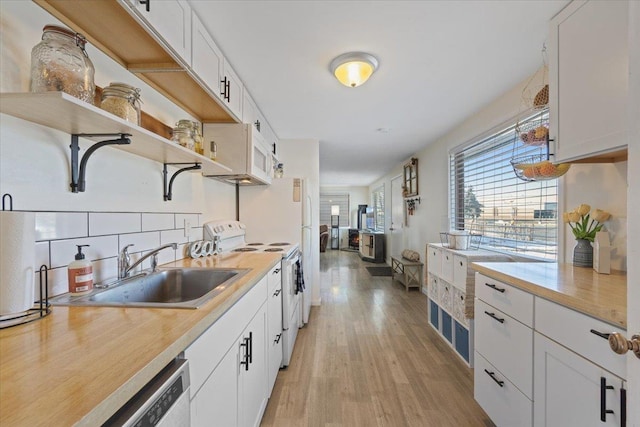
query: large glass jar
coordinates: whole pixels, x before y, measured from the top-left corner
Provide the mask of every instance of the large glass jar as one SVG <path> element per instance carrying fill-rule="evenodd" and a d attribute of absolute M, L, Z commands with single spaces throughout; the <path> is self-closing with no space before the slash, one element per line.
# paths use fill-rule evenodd
<path fill-rule="evenodd" d="M 103 89 L 102 94 L 101 108 L 129 122 L 140 125 L 140 89 L 134 87 L 123 83 L 112 83 Z"/>
<path fill-rule="evenodd" d="M 94 67 L 85 50 L 86 39 L 81 35 L 63 27 L 48 25 L 43 28 L 42 41 L 33 47 L 31 55 L 31 92 L 61 91 L 94 105 L 95 86 L 94 79 Z"/>
<path fill-rule="evenodd" d="M 182 146 L 189 149 L 194 150 L 195 146 L 195 142 L 194 138 L 192 122 L 189 120 L 180 120 L 173 129 L 172 140 Z"/>

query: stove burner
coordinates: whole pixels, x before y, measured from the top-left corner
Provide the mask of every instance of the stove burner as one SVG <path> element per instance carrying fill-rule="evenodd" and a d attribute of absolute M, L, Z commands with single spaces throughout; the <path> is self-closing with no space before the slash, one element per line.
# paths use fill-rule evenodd
<path fill-rule="evenodd" d="M 259 243 L 255 242 L 257 243 L 248 243 L 247 246 L 264 246 L 264 244 L 263 243 Z"/>
<path fill-rule="evenodd" d="M 263 250 L 265 251 L 263 252 L 276 252 L 283 251 L 283 249 L 281 248 L 267 248 Z"/>
<path fill-rule="evenodd" d="M 242 248 L 238 248 L 233 250 L 233 252 L 248 252 L 257 251 L 257 249 L 256 248 L 244 247 Z"/>
<path fill-rule="evenodd" d="M 268 246 L 287 246 L 291 244 L 287 242 L 275 242 L 277 243 L 272 243 Z"/>

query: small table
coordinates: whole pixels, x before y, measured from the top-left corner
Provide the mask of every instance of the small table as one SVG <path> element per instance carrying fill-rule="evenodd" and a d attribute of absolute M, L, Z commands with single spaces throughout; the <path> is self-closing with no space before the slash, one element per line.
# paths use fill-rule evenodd
<path fill-rule="evenodd" d="M 422 285 L 422 271 L 423 263 L 419 262 L 410 261 L 404 258 L 392 256 L 391 259 L 392 277 L 392 281 L 397 280 L 405 285 L 407 293 L 410 287 L 416 287 L 420 289 Z"/>

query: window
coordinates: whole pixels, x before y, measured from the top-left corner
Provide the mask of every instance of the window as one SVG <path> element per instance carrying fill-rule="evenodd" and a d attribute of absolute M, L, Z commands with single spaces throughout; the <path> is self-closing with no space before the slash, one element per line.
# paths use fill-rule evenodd
<path fill-rule="evenodd" d="M 547 154 L 548 147 L 526 146 L 517 140 L 515 124 L 450 154 L 450 228 L 457 230 L 466 230 L 482 235 L 480 242 L 483 247 L 551 260 L 557 259 L 557 242 L 558 238 L 557 219 L 558 185 L 557 179 L 527 182 L 516 177 L 510 162 L 513 156 Z M 529 116 L 519 124 L 525 129 L 536 123 L 548 122 L 548 109 Z"/>
<path fill-rule="evenodd" d="M 323 224 L 331 225 L 331 207 L 336 205 L 340 208 L 339 223 L 340 227 L 350 227 L 349 217 L 350 219 L 349 194 L 332 194 L 326 193 L 324 194 L 320 194 L 320 199 L 319 203 L 320 209 L 320 223 Z"/>
<path fill-rule="evenodd" d="M 374 190 L 372 193 L 372 207 L 374 208 L 375 216 L 375 231 L 380 232 L 384 232 L 385 226 L 385 219 L 384 188 L 384 184 Z"/>

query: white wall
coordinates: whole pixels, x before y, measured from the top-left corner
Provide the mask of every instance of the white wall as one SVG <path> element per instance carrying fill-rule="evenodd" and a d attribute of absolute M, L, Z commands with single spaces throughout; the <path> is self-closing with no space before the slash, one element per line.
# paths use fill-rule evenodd
<path fill-rule="evenodd" d="M 403 241 L 408 249 L 413 249 L 425 256 L 425 245 L 429 242 L 439 242 L 439 232 L 448 230 L 448 166 L 450 150 L 490 134 L 509 122 L 513 123 L 520 112 L 521 91 L 529 80 L 527 79 L 517 86 L 502 95 L 437 140 L 430 143 L 425 140 L 425 148 L 411 156 L 419 159 L 418 173 L 421 202 L 417 207 L 414 215 L 409 217 L 409 225 L 403 229 Z M 615 255 L 613 259 L 614 268 L 626 269 L 626 212 L 627 162 L 605 165 L 574 165 L 564 178 L 560 179 L 561 211 L 566 207 L 571 210 L 581 203 L 586 203 L 598 208 L 610 211 L 616 217 L 606 224 L 614 233 Z M 384 183 L 386 192 L 390 192 L 391 179 L 402 172 L 403 163 L 397 165 L 385 176 L 371 184 L 368 189 L 372 190 Z M 560 244 L 567 243 L 559 249 L 560 258 L 573 252 L 573 240 L 560 239 Z M 387 205 L 385 211 L 387 235 L 390 222 L 391 206 Z M 386 200 L 390 200 L 390 194 L 386 194 Z M 390 254 L 386 254 L 388 263 Z"/>

